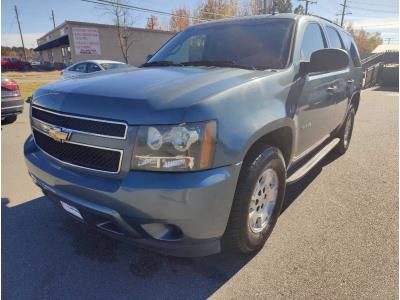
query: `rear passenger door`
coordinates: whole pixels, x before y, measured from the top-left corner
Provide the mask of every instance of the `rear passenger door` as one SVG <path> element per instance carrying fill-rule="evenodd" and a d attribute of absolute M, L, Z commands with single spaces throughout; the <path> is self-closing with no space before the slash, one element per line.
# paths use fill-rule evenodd
<path fill-rule="evenodd" d="M 340 125 L 344 119 L 347 113 L 347 109 L 350 97 L 349 92 L 349 88 L 352 84 L 350 78 L 350 68 L 346 68 L 346 69 L 335 72 L 332 76 L 336 89 L 333 96 L 335 99 L 335 112 L 332 116 L 334 119 L 334 126 L 336 127 Z M 329 48 L 345 49 L 344 44 L 340 35 L 336 28 L 329 26 L 325 27 L 329 44 Z"/>
<path fill-rule="evenodd" d="M 348 77 L 347 81 L 348 89 L 348 96 L 350 100 L 355 91 L 360 91 L 362 87 L 363 73 L 359 53 L 356 46 L 354 41 L 350 35 L 342 30 L 341 35 L 344 45 L 344 49 L 349 53 L 350 59 L 350 68 Z"/>
<path fill-rule="evenodd" d="M 335 112 L 335 77 L 332 71 L 325 73 L 312 73 L 305 75 L 301 75 L 302 87 L 299 96 L 297 108 L 297 122 L 298 132 L 295 159 L 299 159 L 317 146 L 327 138 L 334 127 L 336 121 L 334 116 Z M 301 43 L 300 54 L 300 61 L 309 61 L 312 53 L 328 46 L 322 28 L 318 22 L 311 22 L 306 25 L 305 29 Z"/>

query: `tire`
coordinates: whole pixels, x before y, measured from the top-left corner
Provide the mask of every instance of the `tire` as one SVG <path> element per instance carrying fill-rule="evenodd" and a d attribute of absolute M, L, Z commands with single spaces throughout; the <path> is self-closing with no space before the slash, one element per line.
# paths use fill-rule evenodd
<path fill-rule="evenodd" d="M 339 132 L 337 137 L 341 138 L 338 144 L 335 148 L 335 153 L 340 156 L 341 155 L 345 154 L 349 147 L 352 135 L 353 128 L 355 115 L 355 110 L 353 106 L 351 106 L 347 115 L 346 119 L 341 128 Z"/>
<path fill-rule="evenodd" d="M 16 115 L 14 116 L 9 116 L 4 118 L 1 123 L 4 124 L 9 124 L 13 123 L 17 120 L 17 116 Z"/>
<path fill-rule="evenodd" d="M 248 253 L 259 250 L 264 246 L 274 227 L 280 214 L 283 205 L 286 183 L 286 170 L 284 158 L 278 148 L 272 147 L 268 147 L 258 155 L 255 153 L 248 161 L 244 161 L 238 182 L 226 231 L 222 239 L 222 246 L 224 251 L 230 251 L 244 253 Z M 260 188 L 263 183 L 257 184 L 261 181 L 271 187 L 271 183 L 274 188 L 267 189 L 265 194 Z M 259 213 L 268 211 L 266 221 L 264 221 L 259 217 Z M 262 176 L 265 176 L 264 181 L 262 181 Z M 277 180 L 277 187 L 275 184 Z"/>

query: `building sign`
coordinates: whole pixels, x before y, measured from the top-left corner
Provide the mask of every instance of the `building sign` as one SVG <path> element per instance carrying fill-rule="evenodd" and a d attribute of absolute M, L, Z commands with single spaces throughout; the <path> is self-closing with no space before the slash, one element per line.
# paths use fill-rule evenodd
<path fill-rule="evenodd" d="M 101 55 L 101 49 L 100 44 L 99 33 L 97 28 L 72 28 L 74 42 L 75 52 L 76 54 L 99 55 Z"/>

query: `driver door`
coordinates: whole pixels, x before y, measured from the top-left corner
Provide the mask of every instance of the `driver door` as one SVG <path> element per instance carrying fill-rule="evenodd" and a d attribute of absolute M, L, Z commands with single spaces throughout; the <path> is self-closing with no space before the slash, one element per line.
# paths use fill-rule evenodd
<path fill-rule="evenodd" d="M 298 131 L 295 160 L 301 158 L 321 143 L 327 138 L 334 127 L 335 119 L 335 100 L 338 87 L 335 76 L 332 76 L 333 72 L 319 73 L 311 73 L 303 76 L 298 80 L 302 81 L 302 88 L 298 97 L 296 120 Z M 327 43 L 320 24 L 314 22 L 308 24 L 305 30 L 301 46 L 301 61 L 309 61 L 312 53 L 316 51 L 327 47 Z"/>

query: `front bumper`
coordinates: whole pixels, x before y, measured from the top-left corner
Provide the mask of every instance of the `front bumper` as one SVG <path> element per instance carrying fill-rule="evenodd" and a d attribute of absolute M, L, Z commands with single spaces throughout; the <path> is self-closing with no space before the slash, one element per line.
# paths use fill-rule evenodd
<path fill-rule="evenodd" d="M 12 97 L 13 98 L 8 98 L 2 99 L 1 104 L 1 117 L 4 118 L 9 116 L 13 116 L 19 114 L 23 112 L 24 105 L 24 101 L 20 97 L 16 98 Z"/>
<path fill-rule="evenodd" d="M 58 203 L 62 201 L 74 206 L 80 211 L 86 223 L 93 226 L 114 237 L 126 239 L 136 244 L 165 254 L 179 256 L 200 256 L 218 253 L 220 249 L 220 239 L 224 232 L 227 224 L 237 181 L 240 170 L 240 164 L 198 172 L 184 173 L 164 173 L 131 171 L 123 179 L 109 176 L 94 175 L 85 171 L 62 165 L 38 149 L 30 136 L 23 147 L 28 170 L 37 185 L 39 185 L 47 196 Z"/>

